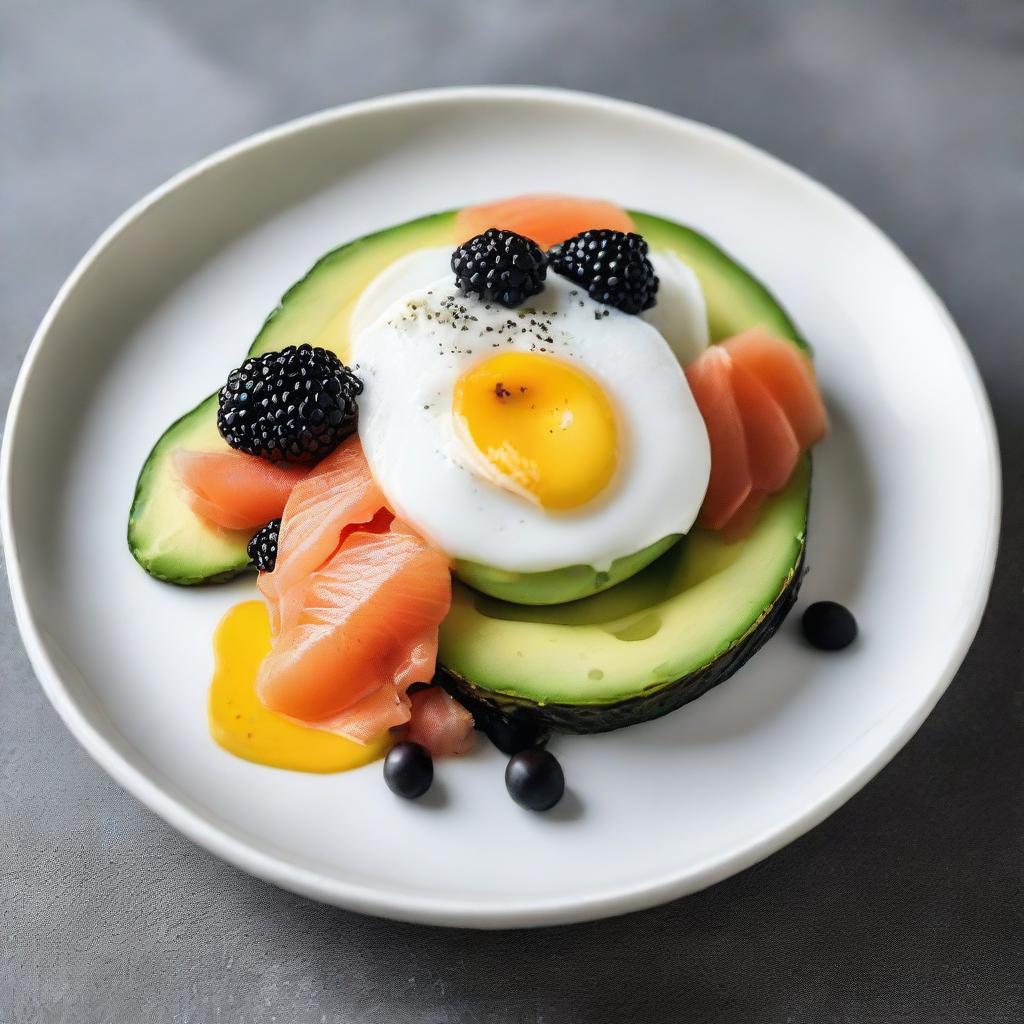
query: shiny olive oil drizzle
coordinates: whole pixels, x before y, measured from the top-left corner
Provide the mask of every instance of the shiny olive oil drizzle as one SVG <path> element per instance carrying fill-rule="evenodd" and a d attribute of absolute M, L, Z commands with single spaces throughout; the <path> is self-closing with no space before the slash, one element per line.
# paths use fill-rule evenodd
<path fill-rule="evenodd" d="M 315 773 L 336 773 L 359 767 L 381 758 L 392 744 L 388 736 L 365 746 L 329 732 L 302 725 L 274 713 L 262 705 L 256 694 L 255 684 L 259 665 L 270 649 L 270 626 L 265 604 L 258 599 L 235 604 L 225 615 L 214 634 L 215 669 L 209 692 L 208 715 L 210 734 L 221 747 L 242 759 L 273 767 Z"/>

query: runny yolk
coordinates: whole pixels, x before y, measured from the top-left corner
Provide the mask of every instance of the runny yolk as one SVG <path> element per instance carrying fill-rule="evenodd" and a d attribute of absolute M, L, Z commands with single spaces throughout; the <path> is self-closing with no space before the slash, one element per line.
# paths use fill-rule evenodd
<path fill-rule="evenodd" d="M 615 472 L 619 455 L 618 430 L 614 410 L 605 392 L 592 377 L 557 357 L 535 352 L 506 352 L 489 358 L 464 373 L 456 382 L 453 397 L 455 423 L 488 465 L 490 479 L 552 510 L 569 510 L 588 503 L 608 485 Z"/>
<path fill-rule="evenodd" d="M 270 649 L 270 624 L 263 601 L 253 600 L 238 604 L 229 610 L 219 624 L 214 636 L 215 668 L 209 692 L 208 716 L 211 735 L 221 747 L 240 758 L 274 767 L 316 773 L 335 773 L 362 766 L 382 757 L 392 743 L 387 736 L 365 746 L 329 732 L 301 725 L 269 711 L 257 698 L 255 684 L 259 664 Z"/>

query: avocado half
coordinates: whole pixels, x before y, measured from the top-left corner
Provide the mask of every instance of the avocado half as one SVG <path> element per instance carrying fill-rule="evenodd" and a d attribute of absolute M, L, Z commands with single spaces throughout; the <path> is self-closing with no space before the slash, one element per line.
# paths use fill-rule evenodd
<path fill-rule="evenodd" d="M 765 503 L 755 530 L 744 540 L 729 544 L 716 532 L 696 529 L 644 571 L 594 597 L 542 609 L 498 601 L 456 582 L 452 610 L 441 627 L 440 674 L 442 683 L 471 710 L 485 728 L 489 717 L 527 714 L 563 731 L 585 733 L 606 731 L 658 717 L 696 698 L 734 673 L 775 633 L 795 601 L 802 578 L 811 463 L 804 458 L 786 489 Z"/>
<path fill-rule="evenodd" d="M 812 465 L 807 455 L 784 491 L 765 502 L 752 533 L 739 542 L 727 543 L 718 532 L 695 529 L 639 573 L 603 593 L 561 605 L 530 607 L 488 597 L 456 582 L 452 610 L 441 629 L 439 677 L 448 690 L 469 707 L 484 729 L 490 718 L 525 716 L 563 731 L 585 733 L 608 731 L 666 715 L 731 676 L 772 637 L 795 602 L 803 575 Z M 807 346 L 780 305 L 758 281 L 701 234 L 666 220 L 633 212 L 637 227 L 653 251 L 672 250 L 697 273 L 704 293 L 713 343 L 757 325 L 807 351 Z"/>
<path fill-rule="evenodd" d="M 808 457 L 783 492 L 766 502 L 753 532 L 742 541 L 727 545 L 717 533 L 697 529 L 681 540 L 666 537 L 659 550 L 639 552 L 613 579 L 589 579 L 594 570 L 579 566 L 544 574 L 503 574 L 483 566 L 461 566 L 461 575 L 491 592 L 487 595 L 455 580 L 452 611 L 440 630 L 439 676 L 444 685 L 470 707 L 483 725 L 489 716 L 527 715 L 568 732 L 601 732 L 657 717 L 695 698 L 732 674 L 774 634 L 796 598 L 802 575 L 810 480 Z M 170 457 L 178 446 L 204 451 L 224 446 L 216 427 L 217 394 L 213 394 L 172 425 L 157 442 L 141 471 L 129 517 L 128 544 L 135 559 L 153 576 L 172 583 L 189 585 L 227 580 L 248 568 L 248 531 L 223 531 L 194 515 L 181 495 Z M 280 300 L 249 349 L 250 356 L 305 342 L 330 349 L 346 360 L 350 312 L 364 287 L 395 259 L 416 248 L 453 244 L 455 211 L 422 218 L 360 239 L 329 252 Z M 757 325 L 806 349 L 791 320 L 769 292 L 711 241 L 690 229 L 658 217 L 632 212 L 637 228 L 654 251 L 671 250 L 697 273 L 706 299 L 712 342 Z M 561 603 L 550 603 L 588 589 L 593 596 Z"/>

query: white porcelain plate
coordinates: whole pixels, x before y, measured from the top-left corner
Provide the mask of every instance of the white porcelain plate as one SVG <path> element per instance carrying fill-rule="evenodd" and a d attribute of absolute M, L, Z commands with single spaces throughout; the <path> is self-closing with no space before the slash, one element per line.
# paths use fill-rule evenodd
<path fill-rule="evenodd" d="M 15 607 L 31 661 L 51 701 L 89 752 L 125 787 L 193 840 L 249 872 L 303 894 L 368 913 L 424 922 L 489 927 L 564 923 L 638 909 L 694 891 L 752 864 L 820 822 L 877 772 L 910 737 L 949 683 L 975 632 L 990 581 L 998 530 L 999 484 L 995 437 L 986 398 L 964 343 L 937 298 L 894 246 L 857 212 L 813 181 L 754 148 L 701 125 L 624 103 L 557 91 L 483 88 L 406 95 L 333 110 L 259 135 L 198 164 L 140 202 L 103 235 L 62 288 L 32 344 L 14 394 L 3 452 L 3 530 Z M 323 252 L 354 237 L 425 213 L 528 190 L 583 192 L 677 219 L 707 233 L 775 291 L 813 345 L 835 429 L 816 454 L 809 559 L 803 601 L 830 597 L 856 610 L 862 638 L 845 653 L 825 656 L 800 644 L 796 615 L 746 668 L 700 700 L 657 722 L 600 737 L 555 739 L 571 792 L 546 816 L 521 811 L 504 794 L 502 757 L 485 742 L 469 758 L 441 763 L 430 799 L 408 804 L 386 792 L 378 766 L 332 777 L 289 773 L 235 760 L 211 742 L 204 721 L 213 628 L 225 609 L 254 590 L 253 580 L 191 591 L 157 583 L 134 563 L 125 544 L 126 517 L 139 467 L 161 430 L 227 377 L 281 293 Z"/>

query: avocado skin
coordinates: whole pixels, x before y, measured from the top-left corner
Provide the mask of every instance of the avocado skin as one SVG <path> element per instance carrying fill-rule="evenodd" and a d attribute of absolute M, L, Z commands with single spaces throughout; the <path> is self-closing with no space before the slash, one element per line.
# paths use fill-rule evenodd
<path fill-rule="evenodd" d="M 590 734 L 610 731 L 661 717 L 696 699 L 734 674 L 776 633 L 795 604 L 805 572 L 805 546 L 785 585 L 759 621 L 739 640 L 705 666 L 657 689 L 632 696 L 620 701 L 598 705 L 549 703 L 541 704 L 483 689 L 440 666 L 437 680 L 473 714 L 478 727 L 486 731 L 488 720 L 497 714 L 509 717 L 527 716 L 558 731 L 579 734 Z"/>

